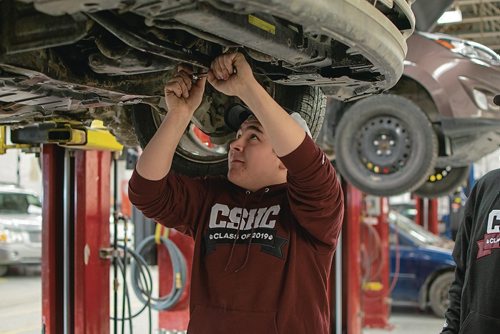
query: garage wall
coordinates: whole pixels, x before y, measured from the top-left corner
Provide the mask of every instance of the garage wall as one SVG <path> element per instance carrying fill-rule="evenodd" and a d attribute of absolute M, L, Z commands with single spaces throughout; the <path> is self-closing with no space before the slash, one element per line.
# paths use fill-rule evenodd
<path fill-rule="evenodd" d="M 42 179 L 41 170 L 39 166 L 38 159 L 34 154 L 29 154 L 23 153 L 19 150 L 8 150 L 6 154 L 0 156 L 0 182 L 11 183 L 18 183 L 18 172 L 19 174 L 20 186 L 34 191 L 40 195 L 42 191 Z"/>
<path fill-rule="evenodd" d="M 474 173 L 475 179 L 477 179 L 488 172 L 494 169 L 500 168 L 500 149 L 497 151 L 486 156 L 477 162 L 474 166 Z"/>

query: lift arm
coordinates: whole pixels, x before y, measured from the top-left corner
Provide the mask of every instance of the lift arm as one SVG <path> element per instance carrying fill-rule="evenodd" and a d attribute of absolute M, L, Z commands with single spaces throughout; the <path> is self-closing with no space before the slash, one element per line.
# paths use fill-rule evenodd
<path fill-rule="evenodd" d="M 63 147 L 84 150 L 113 151 L 118 152 L 122 150 L 123 146 L 116 139 L 103 125 L 101 121 L 94 121 L 90 127 L 86 127 L 80 124 L 62 123 L 46 123 L 28 126 L 11 130 L 11 140 L 14 145 L 7 145 L 5 137 L 5 126 L 0 134 L 1 145 L 0 148 L 0 154 L 8 148 L 28 148 L 36 145 L 45 144 L 57 144 Z"/>
<path fill-rule="evenodd" d="M 26 149 L 31 147 L 31 145 L 23 144 L 12 144 L 8 145 L 7 143 L 6 134 L 6 127 L 4 126 L 0 126 L 0 155 L 2 155 L 6 153 L 8 149 Z"/>

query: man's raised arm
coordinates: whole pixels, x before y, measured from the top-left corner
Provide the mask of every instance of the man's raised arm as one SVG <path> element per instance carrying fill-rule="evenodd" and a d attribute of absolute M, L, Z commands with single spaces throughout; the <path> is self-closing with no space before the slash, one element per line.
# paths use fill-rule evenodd
<path fill-rule="evenodd" d="M 222 55 L 216 58 L 212 64 L 208 77 L 210 84 L 219 91 L 227 95 L 236 96 L 240 98 L 250 109 L 259 121 L 270 138 L 273 147 L 276 153 L 279 157 L 284 156 L 292 152 L 301 144 L 305 137 L 305 132 L 271 96 L 267 92 L 257 81 L 253 75 L 251 68 L 242 53 L 231 53 Z"/>
<path fill-rule="evenodd" d="M 174 154 L 178 144 L 195 111 L 201 103 L 205 86 L 206 78 L 202 78 L 193 83 L 191 80 L 191 72 L 188 68 L 179 67 L 177 74 L 165 85 L 165 95 L 168 112 L 161 125 L 144 150 L 139 159 L 136 168 L 137 171 L 143 178 L 151 180 L 159 180 L 165 177 L 170 171 Z"/>

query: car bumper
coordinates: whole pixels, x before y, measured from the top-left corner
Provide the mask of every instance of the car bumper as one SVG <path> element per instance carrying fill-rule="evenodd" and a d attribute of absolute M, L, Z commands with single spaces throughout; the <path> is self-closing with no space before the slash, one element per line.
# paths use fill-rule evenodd
<path fill-rule="evenodd" d="M 480 73 L 479 76 L 474 76 L 470 73 L 457 77 L 461 87 L 457 87 L 457 90 L 461 88 L 468 99 L 465 98 L 461 99 L 457 98 L 451 101 L 454 112 L 458 117 L 468 117 L 491 119 L 495 119 L 500 120 L 500 107 L 495 105 L 493 101 L 494 96 L 498 93 L 498 87 L 500 87 L 500 71 L 483 66 L 475 65 L 476 73 Z M 464 104 L 466 100 L 470 112 L 462 115 L 460 113 L 464 112 Z"/>
<path fill-rule="evenodd" d="M 500 87 L 500 72 L 497 68 L 487 65 L 482 65 L 474 61 L 462 58 L 450 61 L 451 65 L 442 71 L 443 66 L 436 68 L 432 74 L 447 97 L 450 108 L 451 114 L 447 115 L 441 110 L 441 106 L 438 105 L 442 115 L 452 117 L 459 119 L 481 118 L 490 119 L 500 119 L 500 107 L 493 104 L 493 98 L 498 92 L 498 87 Z"/>
<path fill-rule="evenodd" d="M 41 264 L 41 244 L 30 243 L 28 244 L 18 244 L 0 245 L 0 265 L 32 264 Z"/>

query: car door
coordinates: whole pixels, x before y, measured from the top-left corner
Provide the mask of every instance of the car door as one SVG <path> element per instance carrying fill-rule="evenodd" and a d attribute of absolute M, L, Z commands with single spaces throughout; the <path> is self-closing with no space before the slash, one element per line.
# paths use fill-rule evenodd
<path fill-rule="evenodd" d="M 400 231 L 396 229 L 391 223 L 390 232 L 390 282 L 397 280 L 391 295 L 394 304 L 413 304 L 418 302 L 420 286 L 417 273 L 419 268 L 420 256 L 417 245 Z"/>

